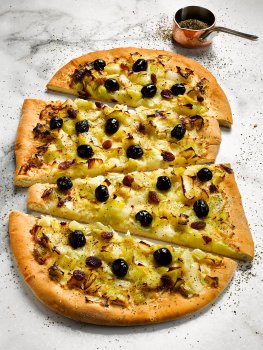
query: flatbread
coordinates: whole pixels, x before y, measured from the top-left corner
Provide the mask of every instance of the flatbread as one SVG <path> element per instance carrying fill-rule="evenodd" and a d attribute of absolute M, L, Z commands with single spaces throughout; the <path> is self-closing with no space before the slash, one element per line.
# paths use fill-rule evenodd
<path fill-rule="evenodd" d="M 113 63 L 120 59 L 124 64 L 125 69 L 120 72 L 125 75 L 127 71 L 126 62 L 130 60 L 132 55 L 135 59 L 141 57 L 148 60 L 159 60 L 166 70 L 177 72 L 178 68 L 183 70 L 188 69 L 188 73 L 192 70 L 197 81 L 202 81 L 205 77 L 207 86 L 204 103 L 196 104 L 206 106 L 208 109 L 207 115 L 213 117 L 218 120 L 221 125 L 229 127 L 232 123 L 232 115 L 229 103 L 226 96 L 214 76 L 199 63 L 187 57 L 182 56 L 175 53 L 166 51 L 137 48 L 117 48 L 115 49 L 93 52 L 89 53 L 78 58 L 74 59 L 61 68 L 52 78 L 47 85 L 47 89 L 75 95 L 78 95 L 78 92 L 74 86 L 72 88 L 72 77 L 76 69 L 85 66 L 88 62 L 92 62 L 97 59 L 102 59 L 109 63 Z M 86 97 L 89 97 L 106 101 L 110 101 L 114 100 L 129 105 L 133 107 L 141 105 L 149 106 L 151 104 L 157 106 L 170 106 L 174 108 L 178 107 L 178 101 L 163 99 L 152 102 L 148 99 L 125 98 L 125 102 L 122 101 L 122 97 L 118 93 L 110 94 L 101 93 L 97 90 L 92 91 L 88 85 L 86 89 Z M 106 77 L 112 77 L 120 80 L 121 85 L 126 88 L 126 81 L 123 83 L 119 73 L 115 74 L 114 70 Z M 103 83 L 104 75 L 100 73 L 97 79 L 101 86 Z M 193 106 L 187 110 L 190 114 Z M 187 79 L 180 77 L 185 81 L 187 86 Z M 128 67 L 128 72 L 132 68 Z M 175 80 L 172 76 L 171 81 Z"/>
<path fill-rule="evenodd" d="M 51 246 L 52 253 L 51 256 L 40 264 L 34 257 L 35 239 L 39 226 L 34 226 L 39 223 L 38 219 L 20 212 L 11 212 L 9 222 L 9 230 L 12 249 L 19 268 L 26 282 L 40 301 L 56 312 L 73 319 L 96 324 L 115 326 L 113 325 L 126 326 L 161 322 L 177 318 L 197 311 L 205 307 L 212 302 L 227 286 L 236 268 L 236 263 L 232 260 L 225 258 L 214 257 L 214 265 L 211 265 L 209 276 L 210 284 L 203 287 L 200 293 L 191 297 L 185 297 L 177 291 L 168 290 L 161 290 L 154 296 L 140 304 L 135 304 L 132 302 L 125 306 L 116 305 L 112 303 L 105 303 L 105 297 L 100 299 L 92 298 L 89 294 L 88 290 L 83 290 L 80 288 L 69 288 L 66 286 L 62 287 L 55 279 L 51 280 L 49 276 L 49 266 L 53 259 L 58 259 L 59 254 L 59 250 L 62 251 L 59 245 L 55 248 Z M 46 236 L 41 237 L 46 243 L 53 240 Z M 200 265 L 208 266 L 204 259 Z M 106 269 L 106 264 L 103 260 L 103 269 Z M 57 220 L 49 218 L 44 220 L 55 221 Z M 49 231 L 47 236 L 52 237 Z M 208 260 L 213 264 L 211 257 Z M 76 249 L 73 254 L 77 254 Z"/>
<path fill-rule="evenodd" d="M 254 245 L 242 204 L 241 197 L 237 187 L 232 169 L 230 169 L 229 164 L 205 166 L 214 174 L 210 181 L 203 182 L 198 179 L 197 174 L 204 166 L 199 165 L 146 172 L 130 173 L 127 186 L 127 177 L 123 174 L 110 174 L 93 178 L 77 179 L 73 181 L 73 186 L 69 191 L 61 192 L 56 185 L 48 184 L 36 184 L 29 188 L 28 199 L 28 208 L 33 210 L 83 222 L 101 221 L 102 223 L 111 225 L 114 229 L 124 232 L 129 231 L 134 234 L 190 247 L 197 248 L 241 260 L 252 260 L 254 255 Z M 196 216 L 194 209 L 194 203 L 201 199 L 205 200 L 209 207 L 209 214 L 202 218 Z M 171 188 L 166 191 L 157 190 L 156 186 L 159 176 L 165 176 L 169 178 L 171 183 Z M 144 227 L 136 218 L 137 213 L 145 210 L 152 216 L 152 222 Z M 96 199 L 95 190 L 100 185 L 105 186 L 109 193 L 109 198 L 101 202 Z M 158 200 L 150 199 L 150 191 Z"/>
<path fill-rule="evenodd" d="M 181 116 L 170 110 L 159 111 L 155 109 L 137 108 L 134 112 L 121 105 L 109 106 L 79 99 L 74 102 L 69 100 L 64 102 L 58 101 L 47 101 L 28 99 L 23 103 L 22 114 L 18 129 L 15 147 L 16 165 L 15 185 L 26 187 L 38 182 L 49 182 L 54 183 L 58 177 L 65 175 L 75 178 L 89 176 L 95 176 L 109 172 L 130 172 L 136 170 L 152 170 L 171 166 L 214 162 L 221 140 L 220 129 L 216 120 L 209 118 Z M 127 159 L 126 150 L 132 144 L 138 144 L 145 151 L 141 159 Z M 77 147 L 81 144 L 91 144 L 95 154 L 89 159 L 82 159 L 77 154 Z M 171 129 L 181 123 L 185 123 L 187 130 L 182 140 L 177 140 L 171 137 Z M 104 128 L 107 120 L 113 117 L 119 121 L 119 130 L 112 135 L 107 135 Z M 75 128 L 76 122 L 84 119 L 88 120 L 90 126 L 88 132 L 77 134 Z M 62 129 L 51 130 L 49 125 L 51 117 L 60 116 L 64 120 Z M 68 109 L 73 109 L 76 114 L 75 118 L 68 118 Z M 163 153 L 172 154 L 173 158 L 164 160 Z M 110 143 L 110 149 L 104 146 L 106 142 Z"/>

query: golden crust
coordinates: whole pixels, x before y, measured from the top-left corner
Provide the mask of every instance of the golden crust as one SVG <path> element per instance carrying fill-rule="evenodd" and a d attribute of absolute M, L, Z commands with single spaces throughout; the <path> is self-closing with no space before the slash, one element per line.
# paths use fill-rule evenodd
<path fill-rule="evenodd" d="M 227 239 L 228 244 L 237 252 L 229 256 L 239 260 L 250 261 L 254 258 L 254 244 L 242 204 L 241 197 L 233 173 L 226 173 L 224 180 L 219 185 L 220 192 L 224 192 L 226 196 L 226 201 L 227 205 L 226 210 L 229 214 L 229 220 L 233 225 L 233 237 Z M 65 217 L 72 220 L 79 220 L 83 222 L 87 222 L 82 213 L 74 212 L 73 211 L 55 207 L 49 207 L 48 205 L 41 196 L 46 188 L 49 188 L 53 185 L 35 184 L 29 188 L 28 195 L 28 208 L 35 211 L 39 211 L 47 214 L 51 213 L 56 216 Z M 134 226 L 132 233 L 138 235 L 142 235 L 141 231 Z M 115 229 L 122 231 L 122 223 L 116 224 Z M 204 243 L 203 246 L 193 247 L 206 250 L 206 246 Z M 146 230 L 144 235 L 153 238 Z M 169 240 L 163 238 L 164 242 Z"/>
<path fill-rule="evenodd" d="M 15 145 L 16 167 L 14 182 L 16 186 L 27 187 L 35 183 L 41 183 L 54 182 L 56 178 L 52 172 L 49 173 L 46 168 L 42 170 L 37 168 L 35 172 L 33 167 L 30 175 L 24 174 L 19 174 L 21 166 L 27 162 L 36 151 L 36 147 L 40 145 L 38 141 L 34 139 L 33 129 L 39 121 L 40 112 L 53 101 L 48 101 L 33 99 L 25 99 L 22 109 L 22 114 L 17 133 Z M 203 129 L 203 133 L 199 135 L 207 142 L 207 155 L 199 161 L 199 164 L 204 163 L 209 163 L 214 162 L 221 142 L 221 132 L 217 120 L 210 118 L 205 118 L 208 122 Z"/>
<path fill-rule="evenodd" d="M 209 122 L 206 128 L 204 128 L 203 135 L 202 135 L 204 139 L 208 142 L 207 151 L 207 158 L 203 160 L 205 161 L 199 163 L 211 163 L 215 161 L 219 148 L 221 141 L 221 132 L 220 130 L 218 121 L 215 119 L 209 118 Z"/>
<path fill-rule="evenodd" d="M 114 326 L 115 325 L 126 326 L 162 322 L 193 313 L 205 307 L 212 302 L 227 286 L 236 268 L 236 262 L 224 257 L 221 265 L 212 271 L 212 276 L 219 276 L 219 284 L 217 288 L 206 288 L 200 295 L 188 299 L 177 293 L 166 293 L 158 294 L 158 298 L 141 305 L 131 305 L 127 308 L 111 305 L 107 308 L 97 303 L 91 302 L 86 302 L 83 294 L 73 289 L 68 290 L 63 288 L 56 282 L 49 280 L 45 265 L 39 265 L 32 256 L 33 242 L 30 230 L 36 221 L 34 217 L 27 215 L 23 213 L 14 211 L 10 213 L 9 222 L 9 229 L 11 244 L 18 266 L 26 282 L 30 287 L 34 293 L 43 303 L 56 312 L 73 319 L 89 323 Z"/>
<path fill-rule="evenodd" d="M 234 226 L 233 230 L 234 234 L 232 238 L 233 244 L 239 251 L 241 255 L 239 259 L 250 261 L 254 258 L 254 244 L 244 210 L 240 193 L 235 180 L 234 173 L 227 173 L 223 182 L 219 186 L 225 194 L 227 198 L 227 210 L 230 216 L 230 220 Z"/>
<path fill-rule="evenodd" d="M 48 89 L 75 95 L 77 94 L 70 86 L 71 77 L 77 67 L 85 62 L 92 61 L 98 58 L 102 58 L 106 61 L 109 61 L 117 57 L 121 57 L 128 58 L 131 53 L 138 52 L 145 57 L 154 58 L 160 55 L 167 55 L 171 57 L 171 60 L 167 63 L 166 68 L 174 68 L 178 65 L 184 68 L 187 67 L 193 70 L 197 76 L 201 79 L 205 77 L 208 81 L 208 87 L 207 91 L 209 104 L 210 109 L 215 119 L 223 126 L 230 127 L 232 123 L 232 115 L 230 106 L 227 97 L 219 85 L 215 77 L 205 68 L 200 64 L 194 60 L 184 56 L 171 52 L 165 51 L 129 47 L 127 48 L 119 48 L 108 50 L 93 52 L 86 54 L 71 61 L 61 68 L 50 80 L 47 85 Z"/>
<path fill-rule="evenodd" d="M 36 124 L 39 120 L 39 116 L 41 111 L 47 104 L 47 102 L 40 100 L 26 99 L 23 104 L 22 111 L 22 115 L 18 127 L 15 145 L 16 169 L 14 181 L 15 185 L 25 187 L 27 187 L 33 183 L 29 176 L 19 174 L 19 171 L 22 165 L 26 163 L 31 156 L 36 152 L 36 147 L 40 144 L 35 139 L 32 131 Z M 48 181 L 50 177 L 40 174 L 35 176 L 35 182 L 41 182 Z"/>

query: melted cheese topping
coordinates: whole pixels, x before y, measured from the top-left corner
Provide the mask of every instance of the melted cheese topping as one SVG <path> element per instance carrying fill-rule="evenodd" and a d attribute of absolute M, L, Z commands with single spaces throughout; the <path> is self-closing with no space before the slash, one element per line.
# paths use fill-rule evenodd
<path fill-rule="evenodd" d="M 179 292 L 188 298 L 198 294 L 205 288 L 218 286 L 218 277 L 211 277 L 211 269 L 219 266 L 223 259 L 197 250 L 191 251 L 187 249 L 167 246 L 172 255 L 172 263 L 168 266 L 158 266 L 153 257 L 153 252 L 163 246 L 135 239 L 128 234 L 124 236 L 120 236 L 109 227 L 96 223 L 89 225 L 80 224 L 75 221 L 68 223 L 60 222 L 52 217 L 43 217 L 38 219 L 35 226 L 31 231 L 34 242 L 34 257 L 40 264 L 45 265 L 51 279 L 65 288 L 76 288 L 84 294 L 87 301 L 100 302 L 104 304 L 114 303 L 124 306 L 133 303 L 142 303 L 147 299 L 155 296 L 156 292 L 170 291 L 171 293 Z M 86 239 L 86 245 L 80 248 L 74 249 L 69 245 L 68 237 L 69 233 L 76 230 L 82 231 Z M 114 260 L 119 258 L 125 259 L 129 267 L 125 277 L 117 278 L 113 273 L 111 267 Z M 86 265 L 86 259 L 91 256 L 95 256 L 100 259 L 102 263 L 100 267 L 92 268 Z M 73 274 L 75 270 L 83 272 L 83 278 L 79 280 L 75 279 Z M 103 238 L 102 232 L 112 232 L 112 238 L 108 239 Z"/>
<path fill-rule="evenodd" d="M 116 102 L 128 105 L 132 107 L 143 106 L 151 108 L 164 108 L 171 107 L 175 109 L 178 113 L 194 115 L 198 114 L 204 116 L 210 111 L 205 100 L 205 91 L 207 82 L 204 76 L 202 81 L 195 75 L 193 71 L 187 68 L 176 67 L 167 69 L 166 66 L 170 59 L 170 56 L 161 55 L 156 59 L 142 57 L 138 52 L 130 55 L 128 60 L 122 57 L 114 59 L 113 61 L 107 62 L 104 69 L 98 71 L 94 69 L 93 62 L 88 62 L 78 68 L 73 76 L 72 84 L 71 85 L 80 95 L 90 97 L 104 101 Z M 162 96 L 162 90 L 170 90 L 173 84 L 181 83 L 185 85 L 186 90 L 185 94 L 176 96 L 171 94 L 169 99 Z M 146 84 L 154 84 L 157 88 L 157 92 L 153 98 L 143 98 L 141 90 Z M 147 62 L 147 71 L 134 72 L 132 68 L 137 59 L 144 58 Z M 108 79 L 116 79 L 120 87 L 116 92 L 110 92 L 105 88 L 104 83 Z M 86 74 L 81 77 L 81 79 L 76 79 L 77 75 L 81 75 L 86 68 Z"/>
<path fill-rule="evenodd" d="M 129 174 L 134 179 L 130 187 L 123 184 L 124 174 L 110 174 L 93 178 L 81 179 L 74 180 L 72 189 L 66 193 L 59 191 L 55 185 L 50 195 L 44 198 L 44 210 L 66 218 L 73 218 L 86 222 L 100 221 L 105 224 L 109 224 L 115 229 L 121 231 L 129 230 L 134 233 L 144 236 L 193 247 L 197 247 L 213 252 L 230 256 L 235 256 L 236 250 L 232 245 L 233 227 L 229 215 L 224 191 L 219 187 L 228 171 L 232 170 L 225 166 L 217 165 L 205 166 L 212 171 L 213 175 L 212 180 L 205 182 L 199 181 L 196 175 L 203 166 L 198 165 L 185 168 L 166 169 L 143 173 L 138 172 Z M 209 214 L 203 219 L 198 218 L 193 209 L 194 202 L 199 199 L 204 199 L 209 207 Z M 147 210 L 153 217 L 150 227 L 144 227 L 134 218 L 140 210 Z M 109 198 L 104 204 L 96 200 L 95 190 L 98 185 L 108 186 Z M 167 191 L 161 191 L 156 188 L 157 178 L 160 176 L 168 176 L 171 182 L 171 188 Z M 158 203 L 149 203 L 149 191 L 153 191 L 158 198 Z"/>
<path fill-rule="evenodd" d="M 128 172 L 138 170 L 154 170 L 158 168 L 165 168 L 172 165 L 196 164 L 207 156 L 207 146 L 211 140 L 204 138 L 203 133 L 209 125 L 209 119 L 204 119 L 200 117 L 195 118 L 179 115 L 172 110 L 162 111 L 154 109 L 139 108 L 135 111 L 128 111 L 125 106 L 117 105 L 113 108 L 106 105 L 96 104 L 91 102 L 78 99 L 73 102 L 69 100 L 63 104 L 59 102 L 50 104 L 41 112 L 39 122 L 34 129 L 34 137 L 39 143 L 36 152 L 21 169 L 19 173 L 34 174 L 40 169 L 42 175 L 47 174 L 53 182 L 61 174 L 67 174 L 74 178 L 89 176 L 94 176 L 108 172 Z M 89 160 L 78 157 L 77 146 L 87 144 L 92 147 L 94 154 Z M 130 145 L 139 145 L 145 154 L 139 159 L 127 158 L 126 151 Z M 106 121 L 111 118 L 116 118 L 119 123 L 119 130 L 112 135 L 106 135 L 105 130 Z M 174 127 L 182 122 L 186 127 L 186 133 L 180 141 L 171 137 L 171 132 Z M 85 119 L 90 123 L 88 132 L 76 133 L 75 127 L 76 123 Z M 63 126 L 59 129 L 50 130 L 50 119 L 55 116 L 63 119 Z M 174 160 L 164 160 L 163 152 L 172 153 Z M 75 110 L 75 118 L 71 117 L 68 113 L 71 108 Z M 110 143 L 110 147 L 106 149 L 105 142 Z"/>

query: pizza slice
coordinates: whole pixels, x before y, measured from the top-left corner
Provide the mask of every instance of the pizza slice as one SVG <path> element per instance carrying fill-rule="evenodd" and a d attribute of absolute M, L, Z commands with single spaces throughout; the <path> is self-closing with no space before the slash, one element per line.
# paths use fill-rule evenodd
<path fill-rule="evenodd" d="M 135 172 L 127 175 L 123 174 L 109 174 L 92 178 L 71 180 L 67 177 L 59 177 L 56 184 L 36 184 L 29 188 L 28 201 L 29 209 L 70 219 L 74 219 L 88 223 L 96 221 L 111 225 L 114 229 L 123 232 L 129 231 L 134 234 L 203 250 L 242 260 L 252 260 L 254 253 L 253 242 L 243 208 L 240 195 L 235 181 L 233 172 L 229 165 L 222 164 L 205 166 L 198 165 L 146 172 Z"/>
<path fill-rule="evenodd" d="M 213 255 L 197 250 L 191 250 L 136 239 L 128 234 L 123 236 L 118 235 L 112 228 L 98 223 L 87 225 L 80 224 L 74 221 L 68 223 L 59 221 L 51 217 L 36 218 L 20 212 L 11 212 L 9 222 L 9 229 L 11 244 L 17 263 L 25 281 L 40 300 L 53 310 L 65 316 L 88 323 L 124 326 L 160 322 L 172 319 L 198 311 L 212 302 L 227 286 L 236 268 L 236 263 L 230 259 Z"/>
<path fill-rule="evenodd" d="M 92 52 L 71 61 L 59 70 L 47 84 L 48 89 L 95 99 L 103 101 L 122 103 L 132 107 L 142 106 L 161 109 L 172 108 L 179 114 L 191 115 L 210 116 L 217 119 L 221 125 L 229 127 L 232 123 L 232 114 L 227 98 L 216 80 L 210 72 L 194 60 L 171 52 L 136 48 L 118 48 L 111 50 Z"/>
<path fill-rule="evenodd" d="M 214 161 L 221 141 L 221 133 L 216 120 L 199 116 L 188 116 L 180 115 L 171 110 L 147 109 L 142 107 L 135 110 L 128 110 L 124 105 L 117 105 L 110 107 L 99 102 L 92 102 L 83 100 L 50 102 L 27 99 L 24 103 L 15 146 L 16 162 L 16 169 L 15 184 L 19 186 L 28 186 L 37 182 L 55 182 L 58 177 L 65 175 L 74 178 L 99 175 L 109 172 L 120 172 L 125 173 L 137 170 L 152 170 L 171 166 L 210 162 Z"/>

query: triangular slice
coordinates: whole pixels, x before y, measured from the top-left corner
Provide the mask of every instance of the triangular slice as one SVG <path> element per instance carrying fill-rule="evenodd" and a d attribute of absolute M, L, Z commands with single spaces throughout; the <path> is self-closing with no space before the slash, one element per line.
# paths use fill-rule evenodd
<path fill-rule="evenodd" d="M 30 209 L 88 223 L 96 221 L 111 225 L 114 229 L 124 232 L 130 229 L 130 233 L 200 249 L 242 260 L 252 260 L 254 253 L 253 242 L 243 208 L 240 195 L 235 181 L 233 172 L 228 165 L 199 165 L 146 172 L 136 172 L 128 175 L 122 174 L 110 174 L 93 178 L 71 180 L 63 177 L 57 180 L 57 185 L 47 184 L 36 184 L 29 188 L 28 205 Z"/>
<path fill-rule="evenodd" d="M 128 111 L 126 106 L 120 105 L 110 107 L 99 102 L 95 103 L 78 99 L 74 102 L 69 100 L 63 103 L 61 101 L 51 102 L 29 99 L 24 102 L 21 121 L 19 125 L 15 147 L 16 159 L 16 169 L 15 184 L 19 186 L 28 186 L 37 182 L 55 182 L 59 176 L 65 175 L 75 178 L 89 176 L 95 176 L 109 172 L 129 172 L 137 170 L 152 170 L 172 166 L 210 162 L 214 161 L 221 141 L 221 135 L 217 120 L 209 118 L 203 118 L 199 116 L 184 116 L 170 110 L 147 109 L 143 107 Z"/>
<path fill-rule="evenodd" d="M 216 118 L 221 125 L 228 126 L 232 125 L 232 114 L 227 98 L 216 80 L 210 72 L 197 62 L 189 58 L 171 52 L 136 48 L 118 48 L 110 50 L 92 52 L 71 61 L 59 70 L 47 84 L 48 89 L 81 96 L 94 98 L 103 101 L 122 103 L 132 107 L 142 106 L 161 109 L 169 107 L 180 113 L 192 115 L 210 116 Z"/>
<path fill-rule="evenodd" d="M 216 256 L 197 250 L 191 251 L 187 249 L 161 245 L 138 240 L 128 235 L 120 236 L 110 228 L 98 223 L 94 223 L 90 225 L 82 225 L 76 222 L 65 223 L 50 217 L 43 217 L 39 219 L 20 212 L 12 212 L 10 215 L 9 228 L 11 244 L 18 266 L 26 282 L 38 298 L 49 307 L 62 315 L 89 323 L 111 325 L 129 325 L 162 322 L 198 311 L 215 300 L 228 284 L 236 267 L 236 263 L 230 259 Z"/>

